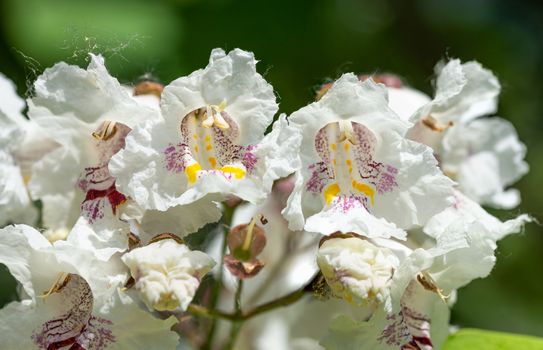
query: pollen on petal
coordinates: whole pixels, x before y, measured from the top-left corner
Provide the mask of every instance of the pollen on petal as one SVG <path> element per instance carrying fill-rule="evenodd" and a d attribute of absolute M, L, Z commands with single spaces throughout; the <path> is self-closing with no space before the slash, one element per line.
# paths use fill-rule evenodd
<path fill-rule="evenodd" d="M 220 169 L 220 170 L 225 173 L 231 173 L 237 179 L 241 179 L 245 177 L 246 171 L 243 169 L 238 167 L 232 166 L 225 166 Z"/>
<path fill-rule="evenodd" d="M 327 187 L 324 191 L 324 197 L 327 204 L 330 204 L 333 200 L 340 192 L 340 188 L 338 184 L 336 183 L 334 183 Z"/>
<path fill-rule="evenodd" d="M 370 198 L 372 206 L 374 204 L 375 190 L 368 185 L 361 183 L 358 182 L 354 180 L 352 182 L 353 189 L 354 188 L 368 197 Z"/>
<path fill-rule="evenodd" d="M 185 172 L 189 181 L 189 183 L 195 183 L 197 179 L 197 177 L 198 171 L 202 170 L 201 165 L 197 162 L 186 167 Z"/>

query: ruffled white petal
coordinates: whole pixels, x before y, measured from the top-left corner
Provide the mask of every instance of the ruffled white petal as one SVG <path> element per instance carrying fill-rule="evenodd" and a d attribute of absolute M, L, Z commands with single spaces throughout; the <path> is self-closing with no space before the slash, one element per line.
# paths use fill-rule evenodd
<path fill-rule="evenodd" d="M 242 174 L 238 177 L 215 167 L 217 159 L 210 153 L 209 158 L 214 169 L 201 169 L 189 174 L 189 168 L 194 164 L 200 167 L 199 163 L 187 163 L 187 152 L 198 154 L 198 147 L 209 147 L 210 152 L 213 148 L 211 144 L 194 145 L 194 150 L 188 151 L 181 142 L 181 137 L 198 138 L 198 135 L 180 134 L 181 120 L 188 114 L 205 105 L 203 101 L 192 103 L 189 97 L 182 101 L 180 97 L 188 93 L 186 85 L 193 80 L 193 84 L 204 84 L 195 78 L 203 71 L 198 71 L 186 78 L 181 78 L 165 89 L 163 96 L 163 112 L 166 118 L 166 122 L 147 122 L 137 127 L 127 136 L 125 148 L 112 158 L 109 167 L 111 172 L 117 179 L 117 185 L 121 192 L 128 194 L 143 208 L 163 211 L 174 206 L 190 204 L 205 197 L 209 200 L 221 200 L 226 195 L 234 195 L 250 202 L 262 202 L 271 189 L 274 180 L 289 175 L 297 168 L 297 158 L 292 151 L 299 143 L 299 139 L 288 132 L 286 128 L 287 123 L 285 117 L 281 117 L 269 134 L 262 138 L 263 129 L 259 126 L 262 120 L 269 122 L 271 116 L 266 116 L 272 111 L 257 103 L 252 109 L 251 129 L 242 125 L 250 121 L 239 121 L 234 113 L 238 113 L 227 105 L 225 109 L 239 128 L 239 136 L 234 140 L 225 140 L 226 144 L 215 145 L 215 147 L 225 147 L 224 152 L 233 152 L 240 147 L 243 167 Z M 252 65 L 232 63 L 238 59 L 228 56 L 224 59 L 231 63 L 220 69 L 243 69 L 239 71 L 235 70 L 227 74 L 248 74 L 245 70 L 253 71 L 252 77 L 257 85 L 264 83 L 256 76 Z M 230 87 L 236 89 L 242 88 L 243 93 L 234 100 L 242 105 L 247 97 L 251 101 L 246 85 Z M 254 135 L 260 135 L 256 140 L 261 142 L 243 148 L 244 131 L 253 134 L 249 140 L 255 140 Z M 214 72 L 215 66 L 220 60 L 205 68 Z M 227 83 L 218 78 L 219 85 Z M 208 162 L 207 158 L 194 161 Z M 249 78 L 239 77 L 244 81 Z M 258 108 L 263 109 L 257 113 Z"/>
<path fill-rule="evenodd" d="M 221 49 L 214 49 L 211 53 L 209 63 L 206 68 L 195 71 L 191 75 L 175 80 L 164 89 L 161 102 L 162 112 L 168 124 L 176 130 L 179 130 L 179 120 L 196 109 L 210 105 L 220 105 L 223 101 L 226 102 L 226 110 L 239 126 L 240 134 L 237 144 L 248 145 L 259 142 L 278 109 L 272 86 L 264 80 L 262 76 L 256 72 L 256 61 L 253 54 L 239 49 L 232 50 L 227 54 Z"/>
<path fill-rule="evenodd" d="M 303 136 L 299 152 L 301 168 L 297 175 L 295 187 L 283 213 L 290 222 L 290 229 L 302 229 L 303 217 L 307 218 L 304 229 L 330 235 L 336 230 L 346 232 L 354 231 L 369 237 L 388 237 L 405 238 L 405 234 L 393 225 L 404 229 L 423 224 L 433 215 L 444 209 L 451 203 L 452 182 L 441 173 L 429 148 L 404 139 L 409 123 L 398 117 L 388 106 L 386 88 L 369 80 L 360 83 L 353 74 L 346 74 L 334 83 L 333 87 L 318 101 L 293 113 L 289 119 L 289 128 Z"/>
<path fill-rule="evenodd" d="M 417 110 L 431 101 L 431 99 L 424 93 L 409 87 L 403 87 L 399 88 L 393 87 L 387 87 L 388 93 L 389 107 L 402 119 L 407 121 Z"/>
<path fill-rule="evenodd" d="M 130 127 L 144 120 L 161 118 L 158 111 L 140 104 L 129 95 L 115 78 L 111 77 L 105 68 L 103 57 L 91 55 L 88 68 L 84 69 L 61 62 L 46 70 L 35 82 L 35 96 L 28 100 L 30 117 L 41 129 L 43 133 L 62 146 L 48 154 L 33 166 L 33 173 L 29 185 L 33 198 L 46 200 L 46 196 L 65 196 L 67 201 L 71 198 L 73 203 L 63 205 L 67 215 L 77 211 L 81 203 L 81 198 L 71 192 L 76 191 L 76 183 L 85 166 L 95 163 L 99 156 L 96 150 L 92 134 L 103 121 L 110 120 L 124 124 Z M 74 224 L 76 217 L 66 217 L 61 220 L 69 225 Z"/>
<path fill-rule="evenodd" d="M 24 123 L 25 119 L 22 113 L 25 106 L 25 103 L 23 99 L 19 97 L 16 91 L 16 87 L 14 83 L 4 75 L 0 72 L 0 114 L 4 114 L 8 119 L 14 123 L 19 124 Z"/>
<path fill-rule="evenodd" d="M 444 66 L 437 65 L 436 70 L 438 74 L 436 81 L 436 90 L 434 99 L 428 104 L 417 111 L 412 117 L 412 121 L 415 122 L 426 116 L 430 115 L 436 119 L 440 124 L 446 124 L 451 121 L 455 123 L 460 122 L 465 122 L 474 118 L 496 112 L 497 106 L 497 98 L 501 88 L 499 82 L 492 72 L 482 67 L 478 62 L 472 61 L 462 64 L 458 58 L 450 61 Z"/>
<path fill-rule="evenodd" d="M 26 187 L 19 167 L 15 164 L 11 155 L 0 149 L 0 227 L 4 227 L 7 223 L 21 223 L 32 224 L 36 221 L 38 214 L 36 209 L 33 205 Z"/>
<path fill-rule="evenodd" d="M 479 203 L 499 208 L 509 209 L 519 204 L 520 200 L 518 191 L 512 189 L 506 190 L 506 187 L 514 183 L 528 171 L 528 166 L 524 160 L 526 148 L 518 139 L 515 129 L 508 121 L 495 117 L 475 120 L 465 124 L 458 125 L 450 129 L 444 136 L 440 151 L 441 165 L 445 173 L 450 174 L 458 183 L 458 189 L 467 196 Z"/>
<path fill-rule="evenodd" d="M 0 311 L 0 335 L 6 348 L 47 348 L 55 345 L 78 344 L 83 347 L 95 349 L 105 349 L 109 347 L 144 349 L 174 347 L 177 342 L 177 335 L 169 330 L 176 319 L 159 320 L 144 312 L 126 295 L 122 296 L 118 294 L 118 288 L 127 278 L 127 271 L 118 258 L 105 262 L 97 260 L 93 250 L 73 245 L 68 242 L 58 242 L 52 245 L 37 231 L 27 226 L 19 225 L 0 230 L 0 262 L 4 263 L 17 280 L 22 284 L 28 299 L 10 304 Z M 51 327 L 55 327 L 55 332 L 50 331 Z"/>

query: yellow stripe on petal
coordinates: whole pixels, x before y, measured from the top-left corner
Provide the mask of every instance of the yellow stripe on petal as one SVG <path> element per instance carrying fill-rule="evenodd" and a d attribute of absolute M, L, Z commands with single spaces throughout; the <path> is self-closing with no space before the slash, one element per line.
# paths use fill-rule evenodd
<path fill-rule="evenodd" d="M 197 162 L 188 166 L 185 170 L 185 174 L 186 174 L 188 179 L 191 184 L 196 182 L 197 178 L 198 171 L 202 170 L 201 165 Z"/>
<path fill-rule="evenodd" d="M 325 189 L 323 193 L 327 205 L 329 205 L 333 200 L 340 192 L 340 188 L 338 184 L 337 183 L 333 183 L 335 184 L 332 184 Z"/>
<path fill-rule="evenodd" d="M 208 160 L 212 168 L 212 169 L 216 169 L 217 162 L 216 158 L 212 157 L 209 157 Z"/>
<path fill-rule="evenodd" d="M 375 190 L 369 186 L 365 184 L 357 182 L 358 181 L 353 180 L 352 183 L 353 188 L 364 194 L 370 198 L 372 206 L 374 203 Z"/>
<path fill-rule="evenodd" d="M 225 166 L 220 169 L 220 170 L 225 173 L 231 173 L 237 179 L 241 179 L 245 177 L 246 171 L 243 169 L 238 167 L 232 166 Z"/>

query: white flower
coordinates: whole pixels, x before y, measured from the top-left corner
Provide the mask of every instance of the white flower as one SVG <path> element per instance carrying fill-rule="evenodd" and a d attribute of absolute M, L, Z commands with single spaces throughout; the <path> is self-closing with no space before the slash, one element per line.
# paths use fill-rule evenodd
<path fill-rule="evenodd" d="M 285 157 L 296 145 L 296 139 L 284 138 L 276 126 L 268 136 L 264 137 L 265 130 L 272 121 L 277 108 L 272 87 L 256 71 L 256 62 L 252 53 L 236 49 L 226 55 L 224 51 L 217 49 L 212 51 L 209 64 L 206 68 L 194 72 L 188 76 L 177 79 L 165 88 L 162 94 L 161 108 L 165 121 L 150 122 L 135 128 L 126 140 L 126 148 L 113 157 L 109 166 L 121 192 L 126 193 L 145 209 L 165 210 L 176 205 L 189 204 L 208 195 L 213 199 L 222 199 L 224 195 L 231 194 L 252 202 L 264 200 L 271 188 L 273 181 L 294 171 L 288 160 L 294 161 L 296 156 Z"/>
<path fill-rule="evenodd" d="M 118 290 L 127 277 L 127 271 L 118 259 L 105 262 L 97 260 L 92 250 L 60 242 L 52 245 L 37 231 L 27 226 L 8 226 L 0 231 L 0 262 L 6 265 L 11 273 L 22 285 L 24 292 L 22 302 L 12 302 L 0 310 L 0 335 L 3 347 L 10 349 L 22 348 L 29 349 L 47 349 L 68 347 L 89 349 L 124 348 L 130 349 L 175 348 L 178 336 L 169 330 L 175 321 L 173 317 L 165 321 L 156 319 L 139 308 L 129 297 Z"/>
<path fill-rule="evenodd" d="M 322 342 L 326 349 L 342 349 L 348 344 L 354 344 L 355 348 L 374 349 L 397 349 L 409 345 L 423 349 L 439 348 L 447 336 L 448 328 L 449 307 L 454 298 L 446 300 L 447 296 L 454 296 L 456 289 L 464 286 L 474 279 L 486 277 L 493 268 L 495 261 L 494 251 L 498 240 L 509 234 L 519 232 L 525 223 L 530 221 L 529 216 L 523 215 L 503 223 L 490 215 L 476 203 L 456 192 L 456 200 L 453 205 L 431 218 L 423 230 L 425 235 L 420 232 L 410 232 L 407 244 L 411 247 L 399 247 L 400 243 L 385 239 L 374 240 L 375 245 L 391 249 L 397 256 L 400 262 L 389 284 L 389 298 L 375 312 L 369 321 L 361 321 L 348 314 L 337 317 L 330 325 L 330 332 Z"/>
<path fill-rule="evenodd" d="M 140 293 L 143 300 L 149 308 L 159 310 L 173 310 L 178 309 L 185 310 L 192 300 L 203 276 L 215 265 L 214 261 L 203 252 L 195 251 L 190 251 L 186 245 L 178 243 L 172 239 L 165 239 L 131 251 L 122 257 L 123 262 L 128 266 L 135 281 L 135 287 Z"/>
<path fill-rule="evenodd" d="M 497 109 L 497 100 L 500 90 L 500 85 L 497 79 L 489 70 L 485 69 L 478 63 L 473 61 L 462 64 L 459 59 L 449 61 L 446 65 L 436 65 L 437 78 L 435 83 L 436 89 L 434 99 L 419 109 L 411 116 L 411 121 L 416 123 L 410 134 L 411 138 L 435 148 L 441 137 L 442 131 L 453 125 L 470 121 L 478 117 L 494 113 Z"/>
<path fill-rule="evenodd" d="M 443 171 L 458 183 L 458 189 L 466 195 L 481 204 L 507 209 L 517 206 L 520 201 L 520 195 L 516 189 L 505 190 L 529 170 L 523 159 L 526 152 L 525 146 L 519 141 L 514 128 L 510 123 L 499 118 L 478 118 L 495 112 L 497 108 L 497 98 L 501 88 L 496 77 L 489 71 L 476 62 L 469 62 L 461 64 L 459 60 L 451 60 L 444 66 L 437 66 L 436 94 L 434 99 L 420 108 L 410 117 L 415 124 L 408 132 L 409 138 L 426 144 L 432 147 Z M 390 107 L 398 112 L 419 102 L 419 98 L 406 96 L 401 103 Z"/>
<path fill-rule="evenodd" d="M 80 205 L 85 198 L 76 186 L 78 179 L 87 166 L 97 163 L 100 156 L 94 145 L 95 140 L 92 135 L 103 122 L 121 123 L 131 128 L 139 122 L 161 118 L 158 111 L 139 103 L 107 72 L 102 56 L 90 55 L 90 62 L 87 70 L 61 62 L 46 70 L 34 83 L 35 96 L 28 100 L 30 119 L 39 125 L 45 134 L 62 146 L 48 154 L 33 166 L 33 173 L 29 186 L 33 198 L 42 200 L 45 214 L 57 214 L 53 217 L 44 214 L 43 220 L 46 227 L 53 229 L 72 226 L 78 217 Z"/>
<path fill-rule="evenodd" d="M 124 147 L 126 135 L 130 132 L 130 128 L 124 124 L 106 121 L 92 134 L 96 136 L 92 146 L 97 157 L 96 162 L 86 166 L 78 181 L 78 187 L 86 194 L 81 206 L 81 217 L 76 224 L 77 228 L 70 236 L 70 240 L 76 244 L 89 244 L 104 253 L 103 257 L 107 258 L 116 251 L 125 251 L 128 247 L 127 235 L 130 230 L 146 242 L 152 237 L 163 232 L 171 232 L 182 236 L 196 231 L 209 222 L 217 221 L 222 214 L 217 204 L 211 201 L 202 199 L 189 206 L 179 206 L 173 207 L 164 212 L 143 209 L 129 197 L 118 191 L 116 185 L 116 180 L 110 173 L 108 167 L 111 157 Z"/>
<path fill-rule="evenodd" d="M 513 125 L 507 121 L 499 118 L 494 117 L 473 120 L 469 122 L 456 125 L 445 133 L 439 151 L 442 171 L 458 182 L 458 188 L 463 194 L 479 203 L 497 208 L 510 209 L 520 204 L 520 195 L 517 189 L 504 189 L 520 179 L 528 170 L 528 166 L 524 160 L 526 148 L 519 140 Z"/>
<path fill-rule="evenodd" d="M 302 229 L 327 235 L 336 231 L 360 233 L 368 237 L 390 237 L 405 238 L 405 233 L 393 225 L 405 228 L 423 224 L 433 215 L 446 207 L 451 201 L 452 182 L 440 173 L 430 148 L 403 138 L 409 124 L 398 117 L 387 105 L 386 89 L 370 80 L 361 83 L 353 74 L 346 74 L 338 80 L 322 99 L 303 108 L 292 114 L 289 120 L 292 137 L 302 137 L 300 152 L 301 168 L 297 174 L 296 186 L 283 213 L 288 220 L 292 229 Z"/>
<path fill-rule="evenodd" d="M 348 237 L 344 238 L 332 238 L 324 241 L 318 251 L 317 256 L 317 262 L 328 284 L 336 296 L 357 304 L 368 303 L 373 301 L 382 302 L 388 297 L 389 285 L 393 273 L 399 262 L 396 256 L 386 248 L 380 248 L 359 237 Z"/>

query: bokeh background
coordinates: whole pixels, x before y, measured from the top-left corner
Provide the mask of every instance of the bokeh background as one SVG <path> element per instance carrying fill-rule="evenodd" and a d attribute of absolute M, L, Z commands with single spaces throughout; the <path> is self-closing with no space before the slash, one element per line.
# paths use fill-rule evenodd
<path fill-rule="evenodd" d="M 528 148 L 527 160 L 531 167 L 530 173 L 517 184 L 523 195 L 522 206 L 512 211 L 493 211 L 503 219 L 525 212 L 543 220 L 543 87 L 543 9 L 540 2 L 469 0 L 368 1 L 364 0 L 277 0 L 268 2 L 245 0 L 82 1 L 72 0 L 0 0 L 0 71 L 15 81 L 21 96 L 28 94 L 30 84 L 42 70 L 60 60 L 83 65 L 88 51 L 104 54 L 109 71 L 122 82 L 132 82 L 147 73 L 165 83 L 205 66 L 211 49 L 217 47 L 232 49 L 237 47 L 252 51 L 260 61 L 259 69 L 277 90 L 282 112 L 290 113 L 311 101 L 316 87 L 327 78 L 334 78 L 345 72 L 353 71 L 359 73 L 392 72 L 403 76 L 409 85 L 431 94 L 433 69 L 437 61 L 448 58 L 475 59 L 496 73 L 503 86 L 500 102 L 499 115 L 512 121 Z M 459 292 L 458 301 L 453 310 L 452 321 L 455 325 L 543 336 L 543 229 L 531 223 L 522 234 L 508 237 L 499 244 L 497 266 L 489 278 L 475 281 Z M 15 282 L 2 266 L 0 270 L 0 306 L 16 297 Z"/>

